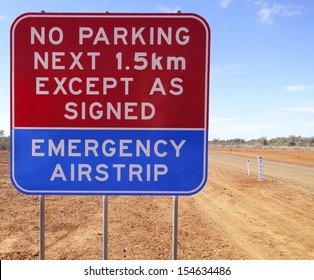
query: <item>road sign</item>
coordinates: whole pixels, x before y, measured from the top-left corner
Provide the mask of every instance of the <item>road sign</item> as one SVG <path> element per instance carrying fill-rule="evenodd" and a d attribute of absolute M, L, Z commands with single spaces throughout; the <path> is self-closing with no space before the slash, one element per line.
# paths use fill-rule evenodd
<path fill-rule="evenodd" d="M 210 34 L 209 26 L 203 18 L 194 14 L 111 14 L 32 13 L 20 15 L 11 26 L 11 177 L 14 187 L 25 194 L 149 195 L 189 195 L 197 192 L 205 185 L 207 177 L 207 154 L 209 75 L 209 56 Z"/>

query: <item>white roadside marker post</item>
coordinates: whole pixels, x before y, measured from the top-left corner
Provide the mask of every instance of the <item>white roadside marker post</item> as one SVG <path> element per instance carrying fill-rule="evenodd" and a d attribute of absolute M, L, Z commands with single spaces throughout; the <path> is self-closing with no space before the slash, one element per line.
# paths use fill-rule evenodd
<path fill-rule="evenodd" d="M 263 158 L 264 157 L 260 156 L 258 158 L 258 181 L 264 181 L 264 167 Z"/>

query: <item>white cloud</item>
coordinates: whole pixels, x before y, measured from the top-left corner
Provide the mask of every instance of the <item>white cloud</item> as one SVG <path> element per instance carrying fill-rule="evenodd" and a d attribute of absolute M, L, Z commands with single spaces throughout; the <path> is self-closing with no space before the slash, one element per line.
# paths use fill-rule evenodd
<path fill-rule="evenodd" d="M 237 74 L 241 74 L 245 73 L 244 68 L 244 64 L 242 63 L 229 63 L 231 64 L 227 64 L 221 65 L 213 69 L 212 72 L 216 73 L 220 73 Z"/>
<path fill-rule="evenodd" d="M 210 118 L 210 121 L 214 123 L 218 123 L 227 122 L 240 120 L 240 118 L 234 117 L 225 117 L 217 118 L 213 117 L 215 118 Z"/>
<path fill-rule="evenodd" d="M 4 15 L 0 14 L 0 21 L 4 21 L 8 20 L 8 17 Z"/>
<path fill-rule="evenodd" d="M 225 139 L 240 138 L 248 140 L 250 139 L 254 139 L 258 138 L 262 136 L 267 136 L 268 139 L 271 135 L 276 135 L 283 128 L 282 124 L 273 122 L 260 122 L 262 121 L 251 122 L 251 120 L 247 120 L 251 123 L 247 123 L 246 120 L 238 120 L 240 121 L 221 123 L 211 123 L 210 126 L 209 133 L 210 139 L 218 138 L 219 139 Z"/>
<path fill-rule="evenodd" d="M 263 0 L 257 0 L 253 3 L 259 7 L 258 14 L 259 20 L 261 24 L 265 24 L 272 25 L 274 21 L 275 17 L 279 16 L 284 17 L 290 17 L 302 14 L 300 8 L 275 3 L 271 5 L 265 1 Z"/>
<path fill-rule="evenodd" d="M 308 128 L 314 128 L 314 122 L 298 122 L 297 125 L 300 126 Z"/>
<path fill-rule="evenodd" d="M 246 74 L 245 65 L 242 63 L 232 63 L 230 64 L 226 64 L 218 66 L 212 69 L 211 70 L 211 80 L 217 80 L 217 77 L 227 76 L 229 77 L 233 77 L 233 80 L 238 80 L 239 77 L 244 77 L 240 75 Z M 235 75 L 237 75 L 237 78 L 235 78 Z"/>
<path fill-rule="evenodd" d="M 254 124 L 240 124 L 233 126 L 229 128 L 231 131 L 244 133 L 253 132 L 259 132 L 263 134 L 263 132 L 266 132 L 270 130 L 276 129 L 278 128 L 278 124 L 272 123 L 258 123 Z"/>
<path fill-rule="evenodd" d="M 228 7 L 230 4 L 232 0 L 220 0 L 220 7 L 223 9 L 229 8 Z"/>
<path fill-rule="evenodd" d="M 168 6 L 159 6 L 161 5 L 157 6 L 157 10 L 158 10 L 162 13 L 176 13 L 176 12 L 181 10 L 182 9 L 178 6 L 175 7 L 175 8 Z"/>
<path fill-rule="evenodd" d="M 299 107 L 294 107 L 284 108 L 283 111 L 298 113 L 314 113 L 314 106 L 301 106 Z"/>
<path fill-rule="evenodd" d="M 211 69 L 211 73 L 210 77 L 211 81 L 224 80 L 224 82 L 243 82 L 246 78 L 245 74 L 247 73 L 244 63 L 232 63 L 228 64 L 225 64 L 214 67 Z"/>
<path fill-rule="evenodd" d="M 307 85 L 288 85 L 290 86 L 286 86 L 283 88 L 287 91 L 296 92 L 304 91 L 308 91 L 311 87 Z"/>
<path fill-rule="evenodd" d="M 302 123 L 298 123 L 298 125 L 308 128 L 314 128 L 314 122 L 300 122 Z"/>

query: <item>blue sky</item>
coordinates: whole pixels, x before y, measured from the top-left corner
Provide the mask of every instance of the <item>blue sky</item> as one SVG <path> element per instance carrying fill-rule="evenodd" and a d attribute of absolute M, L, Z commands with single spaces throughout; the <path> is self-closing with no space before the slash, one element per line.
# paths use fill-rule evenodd
<path fill-rule="evenodd" d="M 11 24 L 17 16 L 23 13 L 43 10 L 50 12 L 172 12 L 178 11 L 197 13 L 206 19 L 211 28 L 210 121 L 210 139 L 216 138 L 223 139 L 239 138 L 250 139 L 262 137 L 272 138 L 281 136 L 298 135 L 309 137 L 314 135 L 314 0 L 209 0 L 205 1 L 161 0 L 142 1 L 138 0 L 123 0 L 119 1 L 93 0 L 86 1 L 70 0 L 63 1 L 55 0 L 31 0 L 25 1 L 9 0 L 0 0 L 0 129 L 5 130 L 5 135 L 9 135 L 10 107 L 10 66 L 9 62 L 10 50 L 9 32 Z"/>

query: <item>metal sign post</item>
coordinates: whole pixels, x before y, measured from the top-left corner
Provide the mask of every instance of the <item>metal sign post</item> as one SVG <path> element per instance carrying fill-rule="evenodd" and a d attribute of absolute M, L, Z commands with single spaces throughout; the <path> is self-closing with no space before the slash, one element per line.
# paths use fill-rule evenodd
<path fill-rule="evenodd" d="M 177 260 L 177 254 L 178 248 L 177 250 L 178 234 L 178 196 L 174 196 L 173 199 L 173 223 L 172 240 L 172 260 Z"/>
<path fill-rule="evenodd" d="M 108 196 L 103 196 L 103 260 L 108 260 Z"/>
<path fill-rule="evenodd" d="M 40 242 L 39 247 L 40 245 L 39 252 L 39 259 L 41 260 L 45 260 L 45 197 L 42 195 L 40 195 L 39 198 L 40 202 L 39 213 L 40 218 L 39 216 L 40 238 Z"/>

